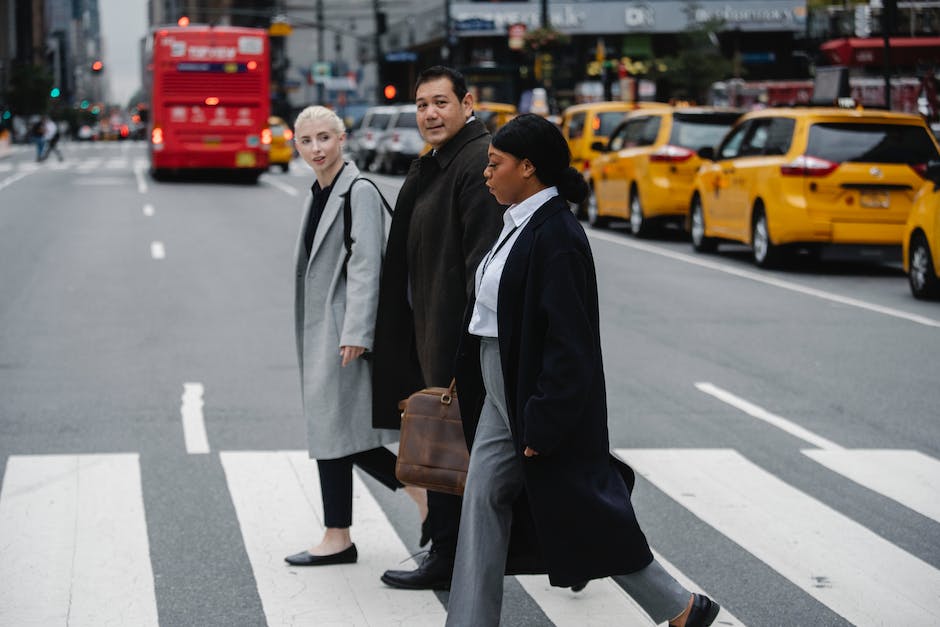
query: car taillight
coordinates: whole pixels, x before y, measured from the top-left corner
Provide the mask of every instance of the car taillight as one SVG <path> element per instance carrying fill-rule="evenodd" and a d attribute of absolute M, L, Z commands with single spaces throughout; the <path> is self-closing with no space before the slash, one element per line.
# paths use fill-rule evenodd
<path fill-rule="evenodd" d="M 694 155 L 693 151 L 689 149 L 677 146 L 669 145 L 665 145 L 649 155 L 652 162 L 671 162 L 673 163 L 686 161 Z"/>
<path fill-rule="evenodd" d="M 825 176 L 833 172 L 839 167 L 838 163 L 807 155 L 801 155 L 792 161 L 781 166 L 781 174 L 785 176 L 805 176 L 810 177 Z"/>
<path fill-rule="evenodd" d="M 157 145 L 162 145 L 164 140 L 163 136 L 163 132 L 161 128 L 156 127 L 152 129 L 151 138 L 151 143 Z"/>
<path fill-rule="evenodd" d="M 272 133 L 270 128 L 264 128 L 261 133 L 261 141 L 263 145 L 270 145 L 272 141 Z"/>
<path fill-rule="evenodd" d="M 292 140 L 293 136 L 293 134 L 291 130 L 286 128 L 283 134 L 285 140 L 288 141 Z"/>
<path fill-rule="evenodd" d="M 926 178 L 927 168 L 927 163 L 921 163 L 919 164 L 910 164 L 910 167 L 919 175 L 923 178 Z"/>
<path fill-rule="evenodd" d="M 399 142 L 400 140 L 400 134 L 396 132 L 397 133 L 393 133 L 392 140 L 394 142 Z"/>

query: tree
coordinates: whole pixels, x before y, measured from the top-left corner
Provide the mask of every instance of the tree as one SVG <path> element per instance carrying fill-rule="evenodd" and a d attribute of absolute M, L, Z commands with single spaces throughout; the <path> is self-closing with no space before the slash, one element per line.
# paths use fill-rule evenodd
<path fill-rule="evenodd" d="M 43 65 L 21 65 L 14 68 L 11 74 L 10 90 L 6 98 L 12 111 L 19 114 L 40 114 L 47 112 L 50 90 L 53 86 L 53 80 L 51 74 Z"/>
<path fill-rule="evenodd" d="M 661 84 L 657 92 L 669 94 L 672 99 L 688 100 L 705 104 L 711 83 L 732 77 L 733 62 L 722 55 L 719 47 L 716 33 L 724 27 L 724 21 L 719 19 L 711 19 L 700 24 L 693 18 L 697 6 L 691 2 L 684 10 L 687 14 L 689 26 L 678 37 L 679 44 L 675 55 L 659 59 L 651 75 Z"/>

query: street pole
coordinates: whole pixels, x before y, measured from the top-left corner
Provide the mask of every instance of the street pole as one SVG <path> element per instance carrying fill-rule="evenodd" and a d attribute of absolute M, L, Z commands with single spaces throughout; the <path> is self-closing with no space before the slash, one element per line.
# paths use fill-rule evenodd
<path fill-rule="evenodd" d="M 374 45 L 376 69 L 376 86 L 377 102 L 381 104 L 384 100 L 383 83 L 383 68 L 381 44 L 381 36 L 382 34 L 380 26 L 383 22 L 381 15 L 379 0 L 373 0 L 374 16 L 375 20 Z"/>
<path fill-rule="evenodd" d="M 316 7 L 317 37 L 317 63 L 323 63 L 325 54 L 324 51 L 324 25 L 323 0 L 316 0 Z M 324 105 L 324 88 L 322 80 L 318 80 L 316 84 L 317 94 L 317 104 Z"/>
<path fill-rule="evenodd" d="M 897 0 L 884 0 L 882 12 L 882 29 L 884 44 L 884 49 L 883 70 L 885 89 L 885 108 L 890 111 L 892 107 L 891 90 L 890 67 L 890 38 L 893 31 L 897 12 Z"/>

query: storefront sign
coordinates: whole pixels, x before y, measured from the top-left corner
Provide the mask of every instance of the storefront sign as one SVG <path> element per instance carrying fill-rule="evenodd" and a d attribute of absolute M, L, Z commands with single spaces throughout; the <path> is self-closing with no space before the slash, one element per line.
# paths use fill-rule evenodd
<path fill-rule="evenodd" d="M 619 2 L 573 2 L 549 4 L 551 25 L 569 35 L 588 34 L 621 34 L 625 32 L 652 33 L 676 33 L 711 19 L 723 20 L 725 29 L 732 30 L 738 28 L 749 31 L 804 31 L 806 22 L 806 4 L 798 0 L 698 0 L 690 19 L 688 12 L 689 3 L 681 0 L 665 0 L 654 2 L 635 1 Z M 540 5 L 534 2 L 503 2 L 499 3 L 455 2 L 451 6 L 451 14 L 460 36 L 485 36 L 505 34 L 510 25 L 521 23 L 532 29 L 540 26 Z M 472 29 L 462 28 L 461 24 L 474 25 Z"/>

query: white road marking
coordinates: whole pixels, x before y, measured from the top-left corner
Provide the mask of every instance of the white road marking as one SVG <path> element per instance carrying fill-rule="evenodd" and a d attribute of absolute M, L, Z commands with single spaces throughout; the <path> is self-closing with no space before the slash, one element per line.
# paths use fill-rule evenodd
<path fill-rule="evenodd" d="M 299 195 L 299 191 L 295 188 L 284 182 L 278 179 L 265 174 L 260 178 L 263 183 L 274 187 L 290 195 L 295 197 Z"/>
<path fill-rule="evenodd" d="M 720 388 L 710 383 L 704 382 L 695 383 L 696 388 L 750 415 L 776 427 L 818 448 L 826 450 L 843 450 L 841 446 L 814 433 L 786 419 Z"/>
<path fill-rule="evenodd" d="M 920 452 L 911 450 L 884 450 L 857 449 L 853 450 L 803 450 L 803 454 L 826 467 L 935 521 L 940 522 L 940 461 Z"/>
<path fill-rule="evenodd" d="M 138 454 L 9 456 L 0 501 L 0 625 L 60 625 L 83 626 L 118 625 L 159 625 L 141 485 Z"/>
<path fill-rule="evenodd" d="M 110 176 L 96 176 L 92 177 L 88 177 L 73 179 L 73 184 L 83 186 L 120 186 L 126 184 L 126 179 L 120 177 Z"/>
<path fill-rule="evenodd" d="M 550 585 L 547 575 L 527 575 L 515 577 L 556 627 L 607 627 L 611 625 L 624 625 L 651 627 L 655 624 L 646 612 L 611 578 L 592 580 L 583 591 L 576 593 Z M 683 587 L 692 592 L 702 592 L 701 588 L 678 570 L 675 566 L 654 551 L 655 558 Z M 744 627 L 743 623 L 723 607 L 713 624 L 717 627 Z"/>
<path fill-rule="evenodd" d="M 148 188 L 145 175 L 144 173 L 146 168 L 145 166 L 141 166 L 140 162 L 136 162 L 134 166 L 134 172 L 137 183 L 138 191 L 139 193 L 144 194 L 148 191 Z"/>
<path fill-rule="evenodd" d="M 184 390 L 181 399 L 181 413 L 184 437 L 187 454 L 205 454 L 210 452 L 203 414 L 204 398 L 204 386 L 200 383 L 183 383 Z"/>
<path fill-rule="evenodd" d="M 21 171 L 7 178 L 0 181 L 0 191 L 11 185 L 21 179 L 33 173 L 36 170 L 30 170 L 28 171 Z"/>
<path fill-rule="evenodd" d="M 103 160 L 102 158 L 93 158 L 82 162 L 76 169 L 81 172 L 88 172 L 97 168 L 101 167 Z"/>
<path fill-rule="evenodd" d="M 143 215 L 146 217 L 151 217 L 155 215 L 155 210 L 153 205 L 148 203 L 143 206 Z"/>
<path fill-rule="evenodd" d="M 403 591 L 384 586 L 378 577 L 389 567 L 409 569 L 414 567 L 414 562 L 398 563 L 408 552 L 382 510 L 358 476 L 354 477 L 353 538 L 359 554 L 358 563 L 310 568 L 289 566 L 283 561 L 286 555 L 305 550 L 318 542 L 323 532 L 321 497 L 316 463 L 303 451 L 261 452 L 236 452 L 222 451 L 220 457 L 268 625 L 416 626 L 441 626 L 446 612 L 432 591 Z"/>
<path fill-rule="evenodd" d="M 657 246 L 630 240 L 611 234 L 599 232 L 593 229 L 585 229 L 589 236 L 611 243 L 655 254 L 682 262 L 717 271 L 836 303 L 854 307 L 928 326 L 940 328 L 940 320 L 934 319 L 893 308 L 879 305 L 858 299 L 843 296 L 819 289 L 809 287 L 756 272 L 743 269 L 662 248 Z"/>
<path fill-rule="evenodd" d="M 153 259 L 157 260 L 161 260 L 165 258 L 165 248 L 162 242 L 156 241 L 151 243 L 151 254 Z"/>
<path fill-rule="evenodd" d="M 785 483 L 732 450 L 659 449 L 617 449 L 616 453 L 647 479 L 681 505 L 788 579 L 795 585 L 856 626 L 940 623 L 940 571 L 817 500 Z"/>

